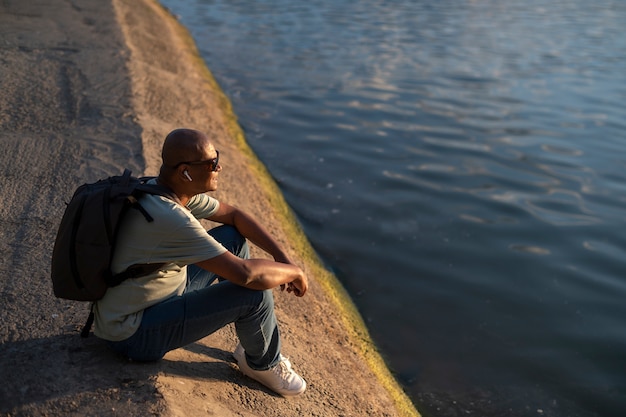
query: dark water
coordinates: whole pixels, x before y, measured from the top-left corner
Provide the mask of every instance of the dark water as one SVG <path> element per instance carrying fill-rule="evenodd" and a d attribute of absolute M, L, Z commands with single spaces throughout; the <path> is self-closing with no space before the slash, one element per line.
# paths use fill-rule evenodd
<path fill-rule="evenodd" d="M 251 145 L 275 177 L 313 244 L 352 295 L 391 368 L 424 415 L 449 416 L 626 416 L 626 263 L 624 258 L 626 214 L 626 1 L 505 0 L 443 1 L 312 0 L 308 1 L 168 0 L 162 2 L 190 29 L 208 65 L 232 101 Z"/>

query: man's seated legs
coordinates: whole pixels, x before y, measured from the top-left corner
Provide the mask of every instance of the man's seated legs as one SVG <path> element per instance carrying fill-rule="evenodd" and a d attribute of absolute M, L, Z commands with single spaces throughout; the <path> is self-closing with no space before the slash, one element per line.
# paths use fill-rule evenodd
<path fill-rule="evenodd" d="M 234 323 L 239 338 L 248 355 L 250 364 L 256 369 L 266 370 L 278 363 L 280 350 L 280 337 L 274 313 L 273 295 L 271 290 L 262 291 L 250 290 L 225 281 L 214 285 L 210 285 L 218 276 L 191 264 L 188 268 L 188 285 L 182 296 L 176 296 L 148 308 L 144 311 L 140 327 L 134 335 L 123 341 L 110 343 L 113 349 L 135 360 L 148 361 L 161 359 L 168 351 L 187 345 L 207 336 L 228 324 Z M 244 258 L 249 257 L 249 248 L 244 238 L 231 226 L 220 226 L 208 232 L 236 256 Z"/>

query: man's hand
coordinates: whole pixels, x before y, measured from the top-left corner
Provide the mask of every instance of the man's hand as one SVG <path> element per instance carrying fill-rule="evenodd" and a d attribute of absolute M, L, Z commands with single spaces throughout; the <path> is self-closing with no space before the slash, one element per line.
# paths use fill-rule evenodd
<path fill-rule="evenodd" d="M 281 285 L 281 290 L 283 291 L 286 289 L 288 293 L 293 293 L 295 296 L 300 297 L 304 296 L 308 289 L 308 282 L 305 276 L 303 275 L 302 279 L 298 279 L 291 282 L 285 285 L 285 284 Z"/>

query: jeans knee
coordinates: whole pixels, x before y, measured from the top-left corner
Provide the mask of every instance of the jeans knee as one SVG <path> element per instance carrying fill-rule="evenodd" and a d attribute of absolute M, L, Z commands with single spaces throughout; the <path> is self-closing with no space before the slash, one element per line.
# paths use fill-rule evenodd
<path fill-rule="evenodd" d="M 251 296 L 253 297 L 249 299 L 250 304 L 248 304 L 250 308 L 249 313 L 252 315 L 247 317 L 262 317 L 263 319 L 270 316 L 274 314 L 274 300 L 272 290 L 248 290 L 252 292 Z"/>

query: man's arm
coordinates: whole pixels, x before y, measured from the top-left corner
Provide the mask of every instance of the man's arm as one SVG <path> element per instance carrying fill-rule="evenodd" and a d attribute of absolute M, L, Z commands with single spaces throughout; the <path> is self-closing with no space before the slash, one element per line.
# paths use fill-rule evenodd
<path fill-rule="evenodd" d="M 265 259 L 242 259 L 229 252 L 228 252 L 213 258 L 199 262 L 196 265 L 206 270 L 213 272 L 226 279 L 238 285 L 257 290 L 261 290 L 270 289 L 288 284 L 288 291 L 293 293 L 299 297 L 303 296 L 306 292 L 308 288 L 308 283 L 306 277 L 300 268 L 291 264 L 276 262 Z"/>
<path fill-rule="evenodd" d="M 244 237 L 271 255 L 276 262 L 262 259 L 243 260 L 229 253 L 198 263 L 198 266 L 216 273 L 232 282 L 249 288 L 262 290 L 274 288 L 280 285 L 282 290 L 286 288 L 288 292 L 292 292 L 297 296 L 303 296 L 308 287 L 307 279 L 302 270 L 292 263 L 279 245 L 254 218 L 236 207 L 220 202 L 220 206 L 217 212 L 207 220 L 234 226 Z M 217 270 L 223 268 L 223 273 Z"/>
<path fill-rule="evenodd" d="M 275 261 L 290 264 L 291 262 L 278 244 L 263 228 L 256 220 L 246 213 L 236 207 L 220 202 L 220 206 L 217 212 L 207 220 L 213 221 L 234 226 L 245 238 L 271 255 Z"/>

